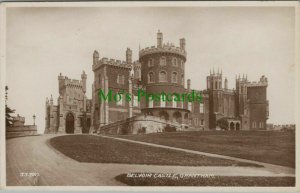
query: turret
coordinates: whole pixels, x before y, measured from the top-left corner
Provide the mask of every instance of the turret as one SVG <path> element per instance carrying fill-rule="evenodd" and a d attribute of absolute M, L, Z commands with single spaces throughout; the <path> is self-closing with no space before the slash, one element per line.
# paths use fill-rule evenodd
<path fill-rule="evenodd" d="M 132 50 L 129 48 L 127 48 L 126 53 L 126 62 L 127 64 L 131 64 L 132 62 Z"/>
<path fill-rule="evenodd" d="M 53 99 L 51 94 L 50 103 L 51 107 L 53 104 Z"/>
<path fill-rule="evenodd" d="M 222 88 L 222 70 L 220 73 L 219 68 L 217 73 L 215 73 L 214 69 L 213 69 L 212 73 L 210 69 L 210 74 L 211 75 L 207 76 L 207 89 L 217 90 L 221 90 Z"/>
<path fill-rule="evenodd" d="M 186 43 L 185 38 L 181 38 L 180 41 L 180 48 L 183 50 L 185 50 Z"/>
<path fill-rule="evenodd" d="M 47 96 L 46 98 L 46 106 L 50 105 L 49 104 L 49 100 Z"/>
<path fill-rule="evenodd" d="M 191 80 L 189 79 L 187 79 L 187 90 L 190 91 L 191 89 Z"/>
<path fill-rule="evenodd" d="M 161 30 L 158 30 L 157 37 L 157 47 L 160 48 L 162 47 L 163 43 L 163 34 L 159 31 Z"/>
<path fill-rule="evenodd" d="M 86 92 L 86 84 L 87 74 L 86 76 L 85 72 L 84 70 L 81 76 L 82 82 L 82 89 L 85 94 Z"/>
<path fill-rule="evenodd" d="M 95 50 L 93 54 L 93 64 L 96 65 L 98 63 L 99 59 L 99 54 L 97 50 Z"/>

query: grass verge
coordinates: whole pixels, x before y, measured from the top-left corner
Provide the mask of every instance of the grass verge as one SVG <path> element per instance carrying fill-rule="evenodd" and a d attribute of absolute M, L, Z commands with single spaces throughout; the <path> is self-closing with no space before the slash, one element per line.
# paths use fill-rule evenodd
<path fill-rule="evenodd" d="M 98 136 L 88 135 L 64 135 L 66 136 L 61 136 L 50 139 L 50 145 L 65 155 L 80 162 L 99 163 L 115 163 L 138 164 L 161 165 L 195 166 L 247 166 L 262 167 L 259 165 L 253 164 L 205 156 L 162 148 L 121 141 L 115 139 L 103 138 Z"/>
<path fill-rule="evenodd" d="M 189 132 L 156 133 L 143 135 L 118 135 L 117 137 L 163 145 L 199 151 L 218 154 L 264 162 L 267 163 L 295 168 L 295 132 L 263 131 L 197 131 Z"/>

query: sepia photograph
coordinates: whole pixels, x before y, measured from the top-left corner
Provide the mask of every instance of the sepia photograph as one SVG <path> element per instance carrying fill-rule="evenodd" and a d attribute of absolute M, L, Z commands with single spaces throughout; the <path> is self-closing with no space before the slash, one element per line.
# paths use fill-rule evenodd
<path fill-rule="evenodd" d="M 42 190 L 53 187 L 56 191 L 79 186 L 81 190 L 105 190 L 149 190 L 153 187 L 171 190 L 202 190 L 209 188 L 233 187 L 237 190 L 254 190 L 265 187 L 265 191 L 285 190 L 296 191 L 296 129 L 298 108 L 299 66 L 297 45 L 299 34 L 299 2 L 289 2 L 282 4 L 264 2 L 248 5 L 230 3 L 226 5 L 176 2 L 155 3 L 147 2 L 105 2 L 97 3 L 57 4 L 45 3 L 2 4 L 2 47 L 1 76 L 1 89 L 6 89 L 2 93 L 5 100 L 5 127 L 1 129 L 1 156 L 2 189 L 35 188 Z"/>

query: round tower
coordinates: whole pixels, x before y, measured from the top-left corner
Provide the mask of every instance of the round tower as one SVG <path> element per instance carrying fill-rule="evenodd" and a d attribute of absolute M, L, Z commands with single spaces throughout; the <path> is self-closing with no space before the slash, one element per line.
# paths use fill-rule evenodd
<path fill-rule="evenodd" d="M 164 44 L 163 41 L 163 33 L 158 30 L 157 37 L 157 45 L 153 46 L 140 50 L 139 55 L 139 61 L 141 64 L 141 79 L 147 93 L 153 93 L 158 94 L 163 92 L 166 93 L 185 93 L 186 89 L 184 88 L 185 78 L 185 66 L 186 58 L 185 43 L 185 39 L 180 39 L 180 46 L 177 47 L 170 43 Z M 168 101 L 154 101 L 153 104 L 146 103 L 144 110 L 145 111 L 152 114 L 162 113 L 158 111 L 169 109 L 170 110 L 183 111 L 187 109 L 186 104 L 180 102 Z M 165 111 L 165 116 L 173 117 L 170 112 L 167 116 Z"/>

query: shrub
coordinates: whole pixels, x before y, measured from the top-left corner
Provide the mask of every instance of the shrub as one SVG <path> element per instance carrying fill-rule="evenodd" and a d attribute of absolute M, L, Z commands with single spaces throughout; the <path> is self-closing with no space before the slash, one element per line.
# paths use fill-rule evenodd
<path fill-rule="evenodd" d="M 172 126 L 168 124 L 168 125 L 165 126 L 164 131 L 165 132 L 176 132 L 176 127 L 174 126 Z"/>

